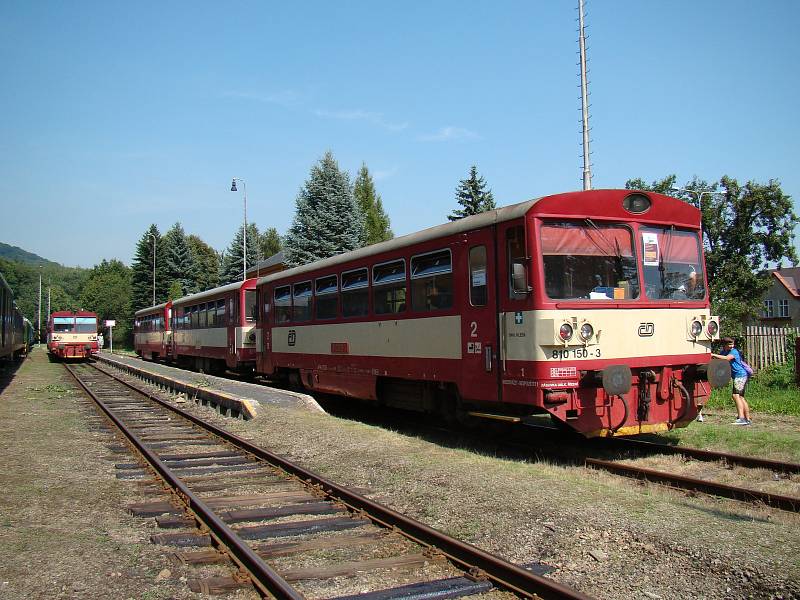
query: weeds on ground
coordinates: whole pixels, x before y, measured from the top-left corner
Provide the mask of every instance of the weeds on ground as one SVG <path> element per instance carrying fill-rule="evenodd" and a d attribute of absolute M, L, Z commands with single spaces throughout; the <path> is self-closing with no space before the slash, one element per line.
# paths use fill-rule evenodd
<path fill-rule="evenodd" d="M 761 427 L 756 413 L 753 427 L 740 427 L 729 425 L 733 416 L 726 413 L 722 422 L 716 425 L 708 416 L 704 424 L 694 423 L 685 428 L 675 430 L 661 435 L 662 440 L 677 445 L 709 449 L 750 456 L 754 456 L 800 463 L 800 436 Z"/>
<path fill-rule="evenodd" d="M 747 384 L 746 398 L 752 412 L 765 414 L 788 415 L 800 416 L 800 389 L 794 382 L 794 370 L 791 364 L 769 366 L 758 372 Z M 713 390 L 706 406 L 713 409 L 726 408 L 731 407 L 731 385 L 724 388 Z"/>

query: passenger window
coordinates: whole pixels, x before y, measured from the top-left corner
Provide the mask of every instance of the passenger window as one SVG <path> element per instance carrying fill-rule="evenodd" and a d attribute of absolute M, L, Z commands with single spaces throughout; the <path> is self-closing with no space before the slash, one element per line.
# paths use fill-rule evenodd
<path fill-rule="evenodd" d="M 366 268 L 342 273 L 341 295 L 342 301 L 342 313 L 343 317 L 349 317 L 364 316 L 368 314 L 368 287 L 369 283 L 368 278 L 368 272 Z"/>
<path fill-rule="evenodd" d="M 451 309 L 453 305 L 453 291 L 452 260 L 450 250 L 441 250 L 424 255 L 413 257 L 411 261 L 411 287 L 412 307 L 414 311 L 430 311 Z"/>
<path fill-rule="evenodd" d="M 215 322 L 217 327 L 225 327 L 225 303 L 224 299 L 217 300 L 216 311 L 216 317 Z"/>
<path fill-rule="evenodd" d="M 297 322 L 302 322 L 309 321 L 311 317 L 312 289 L 310 281 L 294 284 L 293 303 L 293 320 Z"/>
<path fill-rule="evenodd" d="M 274 293 L 275 317 L 275 323 L 286 323 L 290 321 L 291 317 L 291 295 L 290 286 L 282 286 L 284 287 L 275 288 Z"/>
<path fill-rule="evenodd" d="M 488 288 L 487 275 L 487 255 L 485 246 L 477 246 L 470 249 L 469 258 L 470 296 L 470 302 L 472 306 L 485 306 L 487 303 L 487 292 Z"/>
<path fill-rule="evenodd" d="M 315 318 L 319 320 L 334 319 L 337 317 L 338 305 L 338 284 L 336 275 L 332 275 L 324 278 L 317 279 L 315 283 Z"/>
<path fill-rule="evenodd" d="M 252 289 L 253 290 L 245 290 L 244 294 L 245 312 L 245 318 L 247 322 L 255 322 L 256 318 L 256 290 Z"/>
<path fill-rule="evenodd" d="M 201 304 L 198 308 L 198 327 L 202 329 L 207 327 L 207 315 L 206 304 Z"/>
<path fill-rule="evenodd" d="M 519 226 L 511 227 L 506 230 L 507 269 L 508 273 L 507 280 L 509 299 L 523 299 L 527 298 L 527 291 L 523 291 L 518 288 L 515 292 L 514 279 L 515 265 L 521 265 L 516 267 L 516 271 L 527 274 L 527 262 L 525 250 L 524 231 L 524 227 L 520 224 Z M 527 290 L 527 277 L 525 277 L 524 289 Z"/>
<path fill-rule="evenodd" d="M 393 314 L 404 312 L 406 308 L 406 278 L 405 261 L 401 259 L 393 262 L 373 266 L 373 308 L 375 314 Z"/>

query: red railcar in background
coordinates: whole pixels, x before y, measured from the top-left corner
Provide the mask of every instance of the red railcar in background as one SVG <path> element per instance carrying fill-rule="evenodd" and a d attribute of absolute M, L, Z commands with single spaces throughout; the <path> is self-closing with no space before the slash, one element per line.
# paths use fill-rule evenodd
<path fill-rule="evenodd" d="M 75 312 L 67 311 L 56 311 L 49 316 L 47 327 L 47 347 L 51 355 L 64 359 L 86 359 L 99 352 L 97 335 L 98 329 L 98 321 L 97 316 L 94 312 L 79 311 Z"/>
<path fill-rule="evenodd" d="M 209 373 L 222 372 L 227 369 L 244 373 L 252 373 L 255 367 L 258 332 L 255 327 L 256 295 L 256 278 L 246 280 L 183 297 L 168 303 L 137 311 L 134 327 L 136 352 L 145 359 L 161 359 Z"/>
<path fill-rule="evenodd" d="M 138 311 L 134 314 L 134 345 L 136 353 L 143 358 L 150 360 L 156 360 L 160 358 L 169 358 L 171 350 L 171 321 L 172 301 Z"/>

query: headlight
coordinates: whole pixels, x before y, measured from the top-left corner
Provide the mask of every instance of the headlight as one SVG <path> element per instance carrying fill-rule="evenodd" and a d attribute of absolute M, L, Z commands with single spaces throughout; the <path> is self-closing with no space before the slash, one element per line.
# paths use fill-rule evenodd
<path fill-rule="evenodd" d="M 559 336 L 562 341 L 569 341 L 573 336 L 573 329 L 571 325 L 567 323 L 561 325 L 559 332 Z"/>
<path fill-rule="evenodd" d="M 712 320 L 708 322 L 707 327 L 707 332 L 709 336 L 713 338 L 718 334 L 719 330 L 719 326 L 717 322 Z"/>
<path fill-rule="evenodd" d="M 592 325 L 588 323 L 583 323 L 580 329 L 580 336 L 583 341 L 587 341 L 593 336 L 594 332 Z"/>
<path fill-rule="evenodd" d="M 698 337 L 701 333 L 703 328 L 701 323 L 699 320 L 695 320 L 691 323 L 691 327 L 690 329 L 691 333 L 694 337 Z"/>

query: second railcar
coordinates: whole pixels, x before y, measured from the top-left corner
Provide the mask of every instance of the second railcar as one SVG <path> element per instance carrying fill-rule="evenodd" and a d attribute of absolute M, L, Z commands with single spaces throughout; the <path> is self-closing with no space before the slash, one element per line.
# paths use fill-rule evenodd
<path fill-rule="evenodd" d="M 626 190 L 600 190 L 554 195 L 498 209 L 261 278 L 258 283 L 260 344 L 257 372 L 273 377 L 285 376 L 315 390 L 375 401 L 383 404 L 458 417 L 477 416 L 520 419 L 542 412 L 587 436 L 619 435 L 659 431 L 689 424 L 709 394 L 708 379 L 716 386 L 725 383 L 726 366 L 710 360 L 710 345 L 719 335 L 719 319 L 710 314 L 704 267 L 699 210 L 679 200 L 656 194 Z"/>
<path fill-rule="evenodd" d="M 141 357 L 148 360 L 171 359 L 172 353 L 172 336 L 171 325 L 172 317 L 172 301 L 137 311 L 134 316 L 134 344 L 135 352 Z"/>
<path fill-rule="evenodd" d="M 207 372 L 221 372 L 227 369 L 244 373 L 252 373 L 255 367 L 257 339 L 258 333 L 255 328 L 256 278 L 241 281 L 177 299 L 172 302 L 171 337 L 171 349 L 167 356 L 181 365 L 188 366 Z"/>

